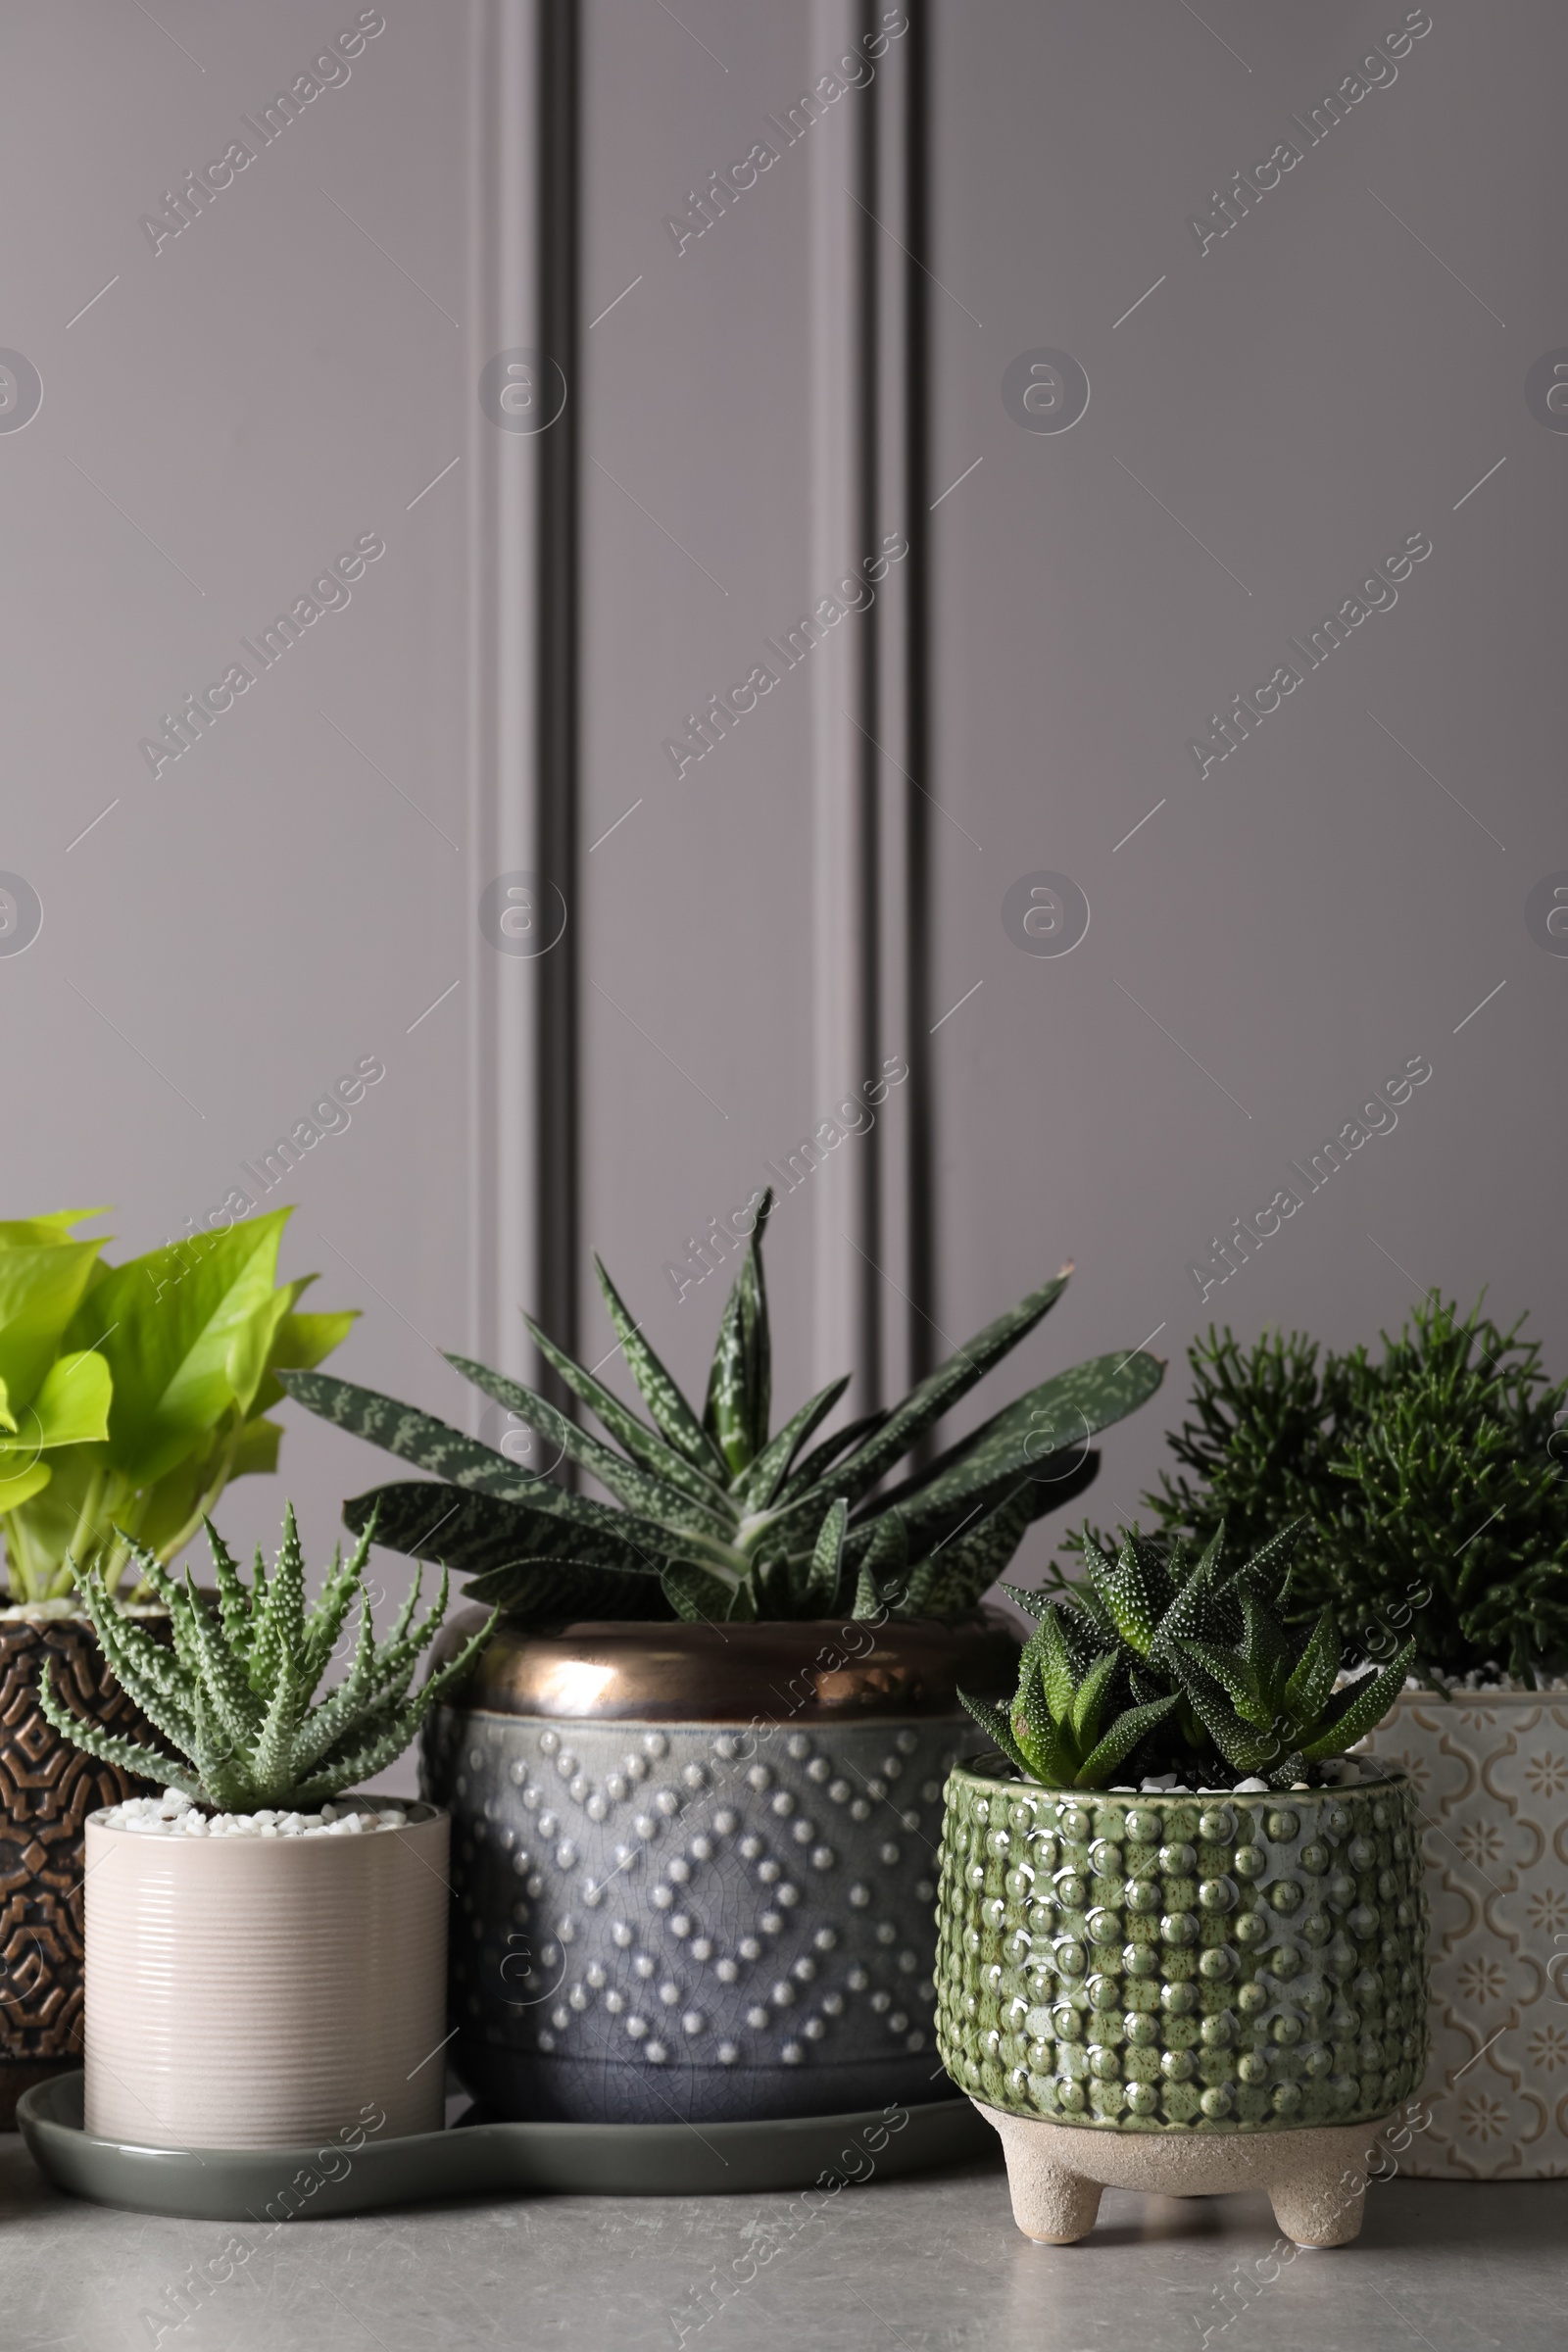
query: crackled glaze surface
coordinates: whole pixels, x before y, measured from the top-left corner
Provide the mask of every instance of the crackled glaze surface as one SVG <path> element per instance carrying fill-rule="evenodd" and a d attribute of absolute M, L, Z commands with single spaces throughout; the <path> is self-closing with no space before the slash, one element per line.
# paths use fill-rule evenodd
<path fill-rule="evenodd" d="M 1449 1704 L 1407 1691 L 1366 1744 L 1368 1752 L 1407 1774 L 1420 1817 L 1432 1925 L 1432 2057 L 1416 2130 L 1399 2160 L 1402 2172 L 1430 2178 L 1494 2180 L 1568 2177 L 1568 1693 L 1461 1693 Z"/>
<path fill-rule="evenodd" d="M 1090 2128 L 1150 2132 L 1238 2132 L 1351 2123 L 1384 2117 L 1418 2085 L 1426 2064 L 1425 1901 L 1412 1799 L 1397 1778 L 1359 1788 L 1234 1797 L 1055 1793 L 956 1770 L 948 1786 L 940 1914 L 938 2044 L 954 2080 L 990 2107 Z"/>
<path fill-rule="evenodd" d="M 454 1817 L 451 1999 L 455 2064 L 474 2093 L 502 2112 L 594 2120 L 738 2119 L 749 2115 L 837 2112 L 945 2091 L 934 2048 L 933 1926 L 943 1784 L 956 1756 L 979 1745 L 979 1736 L 953 1718 L 856 1721 L 799 1729 L 558 1721 L 439 1708 L 425 1736 L 423 1787 Z"/>

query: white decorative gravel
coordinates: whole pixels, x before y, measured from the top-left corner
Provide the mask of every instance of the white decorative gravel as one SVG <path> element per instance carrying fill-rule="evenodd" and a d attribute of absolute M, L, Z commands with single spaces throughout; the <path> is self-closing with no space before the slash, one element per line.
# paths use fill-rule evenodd
<path fill-rule="evenodd" d="M 363 1835 L 381 1830 L 401 1830 L 407 1826 L 407 1810 L 394 1805 L 383 1808 L 350 1802 L 324 1805 L 316 1813 L 263 1809 L 251 1814 L 207 1813 L 180 1790 L 167 1788 L 161 1797 L 131 1798 L 92 1816 L 102 1826 L 144 1835 L 164 1836 L 258 1838 L 262 1838 Z"/>
<path fill-rule="evenodd" d="M 1531 1686 L 1504 1674 L 1494 1666 L 1484 1670 L 1473 1671 L 1460 1678 L 1447 1680 L 1445 1687 L 1451 1692 L 1479 1693 L 1484 1692 L 1520 1693 L 1528 1691 Z M 1538 1677 L 1537 1689 L 1544 1692 L 1560 1692 L 1568 1690 L 1568 1677 Z M 1407 1678 L 1404 1687 L 1407 1691 L 1431 1693 L 1416 1678 Z"/>

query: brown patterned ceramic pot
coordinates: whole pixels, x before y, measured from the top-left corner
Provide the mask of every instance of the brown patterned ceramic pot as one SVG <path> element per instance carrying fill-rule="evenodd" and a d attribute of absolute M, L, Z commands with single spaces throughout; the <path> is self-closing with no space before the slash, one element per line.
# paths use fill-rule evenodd
<path fill-rule="evenodd" d="M 1431 1920 L 1432 2057 L 1410 2144 L 1399 2158 L 1401 2172 L 1416 2177 L 1495 2180 L 1568 2177 L 1568 1690 L 1457 1692 L 1450 1703 L 1408 1690 L 1364 1745 L 1380 1762 L 1400 1768 L 1410 1785 L 1420 1816 Z"/>
<path fill-rule="evenodd" d="M 37 1677 L 47 1671 L 70 1711 L 127 1737 L 146 1739 L 150 1730 L 110 1672 L 90 1624 L 83 1617 L 0 1617 L 0 2129 L 13 2129 L 16 2100 L 29 2085 L 82 2063 L 83 1826 L 88 1813 L 145 1789 L 143 1784 L 71 1746 L 46 1722 L 36 1702 Z"/>

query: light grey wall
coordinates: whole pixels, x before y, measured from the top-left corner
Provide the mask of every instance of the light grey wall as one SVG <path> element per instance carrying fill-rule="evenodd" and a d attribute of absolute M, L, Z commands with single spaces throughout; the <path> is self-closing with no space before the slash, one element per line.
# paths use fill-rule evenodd
<path fill-rule="evenodd" d="M 266 1202 L 294 1201 L 284 1271 L 320 1270 L 319 1303 L 367 1308 L 340 1365 L 451 1406 L 462 1391 L 432 1350 L 466 1338 L 466 986 L 416 1027 L 424 1008 L 467 969 L 473 897 L 467 858 L 464 467 L 412 503 L 466 443 L 472 393 L 466 339 L 468 47 L 458 12 L 388 7 L 385 31 L 183 231 L 155 250 L 138 223 L 188 170 L 220 157 L 247 115 L 296 79 L 358 7 L 170 5 L 154 12 L 83 0 L 12 8 L 5 20 L 0 198 L 10 224 L 3 341 L 42 375 L 43 405 L 26 428 L 0 436 L 0 633 L 5 649 L 2 866 L 25 876 L 43 902 L 43 930 L 24 954 L 0 958 L 5 1095 L 5 1215 L 108 1201 L 119 1255 L 178 1236 L 360 1056 L 379 1057 L 386 1075 Z M 182 695 L 207 686 L 362 533 L 384 538 L 385 556 L 177 761 L 153 778 L 137 745 Z M 336 1538 L 340 1498 L 377 1473 L 381 1458 L 290 1411 L 281 1478 L 237 1485 L 223 1516 L 238 1537 L 273 1536 L 286 1487 L 318 1552 Z"/>
<path fill-rule="evenodd" d="M 1406 12 L 1361 5 L 1054 8 L 994 3 L 939 10 L 938 487 L 984 461 L 939 510 L 940 789 L 981 850 L 943 834 L 940 1003 L 984 986 L 942 1032 L 944 1297 L 958 1331 L 1058 1249 L 1082 1268 L 1051 1338 L 1078 1352 L 1155 1330 L 1174 1360 L 1165 1395 L 1110 1445 L 1096 1516 L 1133 1507 L 1185 1390 L 1185 1343 L 1213 1316 L 1244 1333 L 1299 1324 L 1342 1346 L 1397 1323 L 1427 1284 L 1488 1302 L 1503 1322 L 1527 1306 L 1559 1370 L 1568 1356 L 1568 1313 L 1556 1242 L 1564 1131 L 1559 1075 L 1567 964 L 1526 936 L 1525 897 L 1568 861 L 1561 775 L 1564 467 L 1568 442 L 1526 410 L 1526 369 L 1567 339 L 1554 228 L 1565 198 L 1559 121 L 1568 26 L 1553 8 L 1432 6 L 1432 30 L 1314 147 L 1290 129 Z M 1390 609 L 1365 620 L 1232 756 L 1200 775 L 1185 745 L 1416 531 L 1433 541 Z M 1369 1142 L 1202 1305 L 1188 1268 L 1413 1055 L 1433 1068 L 1391 1131 Z M 1000 920 L 1007 886 L 1041 868 L 1066 872 L 1090 900 L 1089 934 L 1062 959 L 1021 953 Z M 1088 370 L 1090 408 L 1062 434 L 1022 430 L 1000 396 L 1007 363 L 1036 347 L 1060 347 Z M 1303 160 L 1206 252 L 1187 220 L 1288 135 Z"/>
<path fill-rule="evenodd" d="M 1070 1252 L 1079 1278 L 1011 1377 L 1151 1335 L 1176 1361 L 1166 1399 L 1109 1442 L 1097 1511 L 1130 1510 L 1181 1395 L 1181 1348 L 1209 1317 L 1367 1337 L 1431 1281 L 1534 1316 L 1561 1361 L 1568 1322 L 1549 1239 L 1562 1136 L 1553 1049 L 1565 966 L 1525 933 L 1526 892 L 1561 865 L 1561 440 L 1526 410 L 1526 368 L 1560 343 L 1562 18 L 1529 2 L 1433 12 L 1433 28 L 1316 147 L 1288 130 L 1405 12 L 1360 6 L 943 5 L 934 27 L 934 449 L 937 943 L 941 1333 L 957 1341 Z M 340 1367 L 461 1419 L 466 1405 L 435 1348 L 479 1343 L 519 1366 L 529 1166 L 529 967 L 493 956 L 473 918 L 492 872 L 527 861 L 527 485 L 474 398 L 483 361 L 529 334 L 530 9 L 514 0 L 439 10 L 385 0 L 386 32 L 196 222 L 154 257 L 137 219 L 359 13 L 166 0 L 156 15 L 84 1 L 7 15 L 0 183 L 14 230 L 4 334 L 42 373 L 40 414 L 0 447 L 7 691 L 3 857 L 43 898 L 41 937 L 1 966 L 9 1211 L 107 1199 L 127 1250 L 179 1230 L 360 1054 L 388 1073 L 293 1180 L 287 1268 L 322 1267 L 321 1300 L 368 1309 Z M 664 223 L 861 29 L 843 0 L 593 2 L 584 24 L 582 801 L 583 1220 L 679 1374 L 700 1381 L 726 1273 L 676 1298 L 663 1267 L 862 1079 L 849 807 L 865 616 L 851 616 L 710 755 L 677 778 L 662 744 L 863 555 L 854 433 L 857 176 L 873 106 L 894 138 L 906 59 L 899 45 L 704 236 L 679 253 Z M 854 1138 L 780 1211 L 770 1247 L 784 1405 L 844 1363 L 864 1220 Z M 136 742 L 362 531 L 387 554 L 196 749 L 153 782 Z M 1187 742 L 1416 531 L 1434 552 L 1236 754 L 1200 778 Z M 1377 1137 L 1201 1305 L 1189 1266 L 1413 1055 L 1434 1072 Z M 273 1525 L 285 1484 L 320 1538 L 384 1459 L 290 1413 L 283 1480 L 236 1489 L 227 1516 L 244 1539 Z M 1002 928 L 1007 888 L 1042 870 L 1069 875 L 1093 909 L 1088 936 L 1064 958 L 1025 954 Z M 1004 370 L 1043 347 L 1088 370 L 1090 407 L 1068 433 L 1026 431 L 1003 407 Z M 1187 220 L 1289 132 L 1303 160 L 1204 254 Z M 883 1105 L 886 1329 L 906 1314 L 898 1192 L 907 1098 Z M 877 1057 L 911 1054 L 907 1002 L 888 986 Z M 889 715 L 887 788 L 907 754 Z"/>

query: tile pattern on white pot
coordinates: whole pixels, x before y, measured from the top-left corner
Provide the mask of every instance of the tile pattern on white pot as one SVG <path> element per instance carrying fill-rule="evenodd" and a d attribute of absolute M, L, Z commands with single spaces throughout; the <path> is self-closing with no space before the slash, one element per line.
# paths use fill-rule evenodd
<path fill-rule="evenodd" d="M 1568 2177 L 1568 1692 L 1461 1692 L 1450 1704 L 1407 1690 L 1363 1749 L 1405 1770 L 1422 1815 L 1432 1931 L 1433 2053 L 1420 2118 L 1398 2165 L 1409 2176 L 1492 2180 Z"/>

